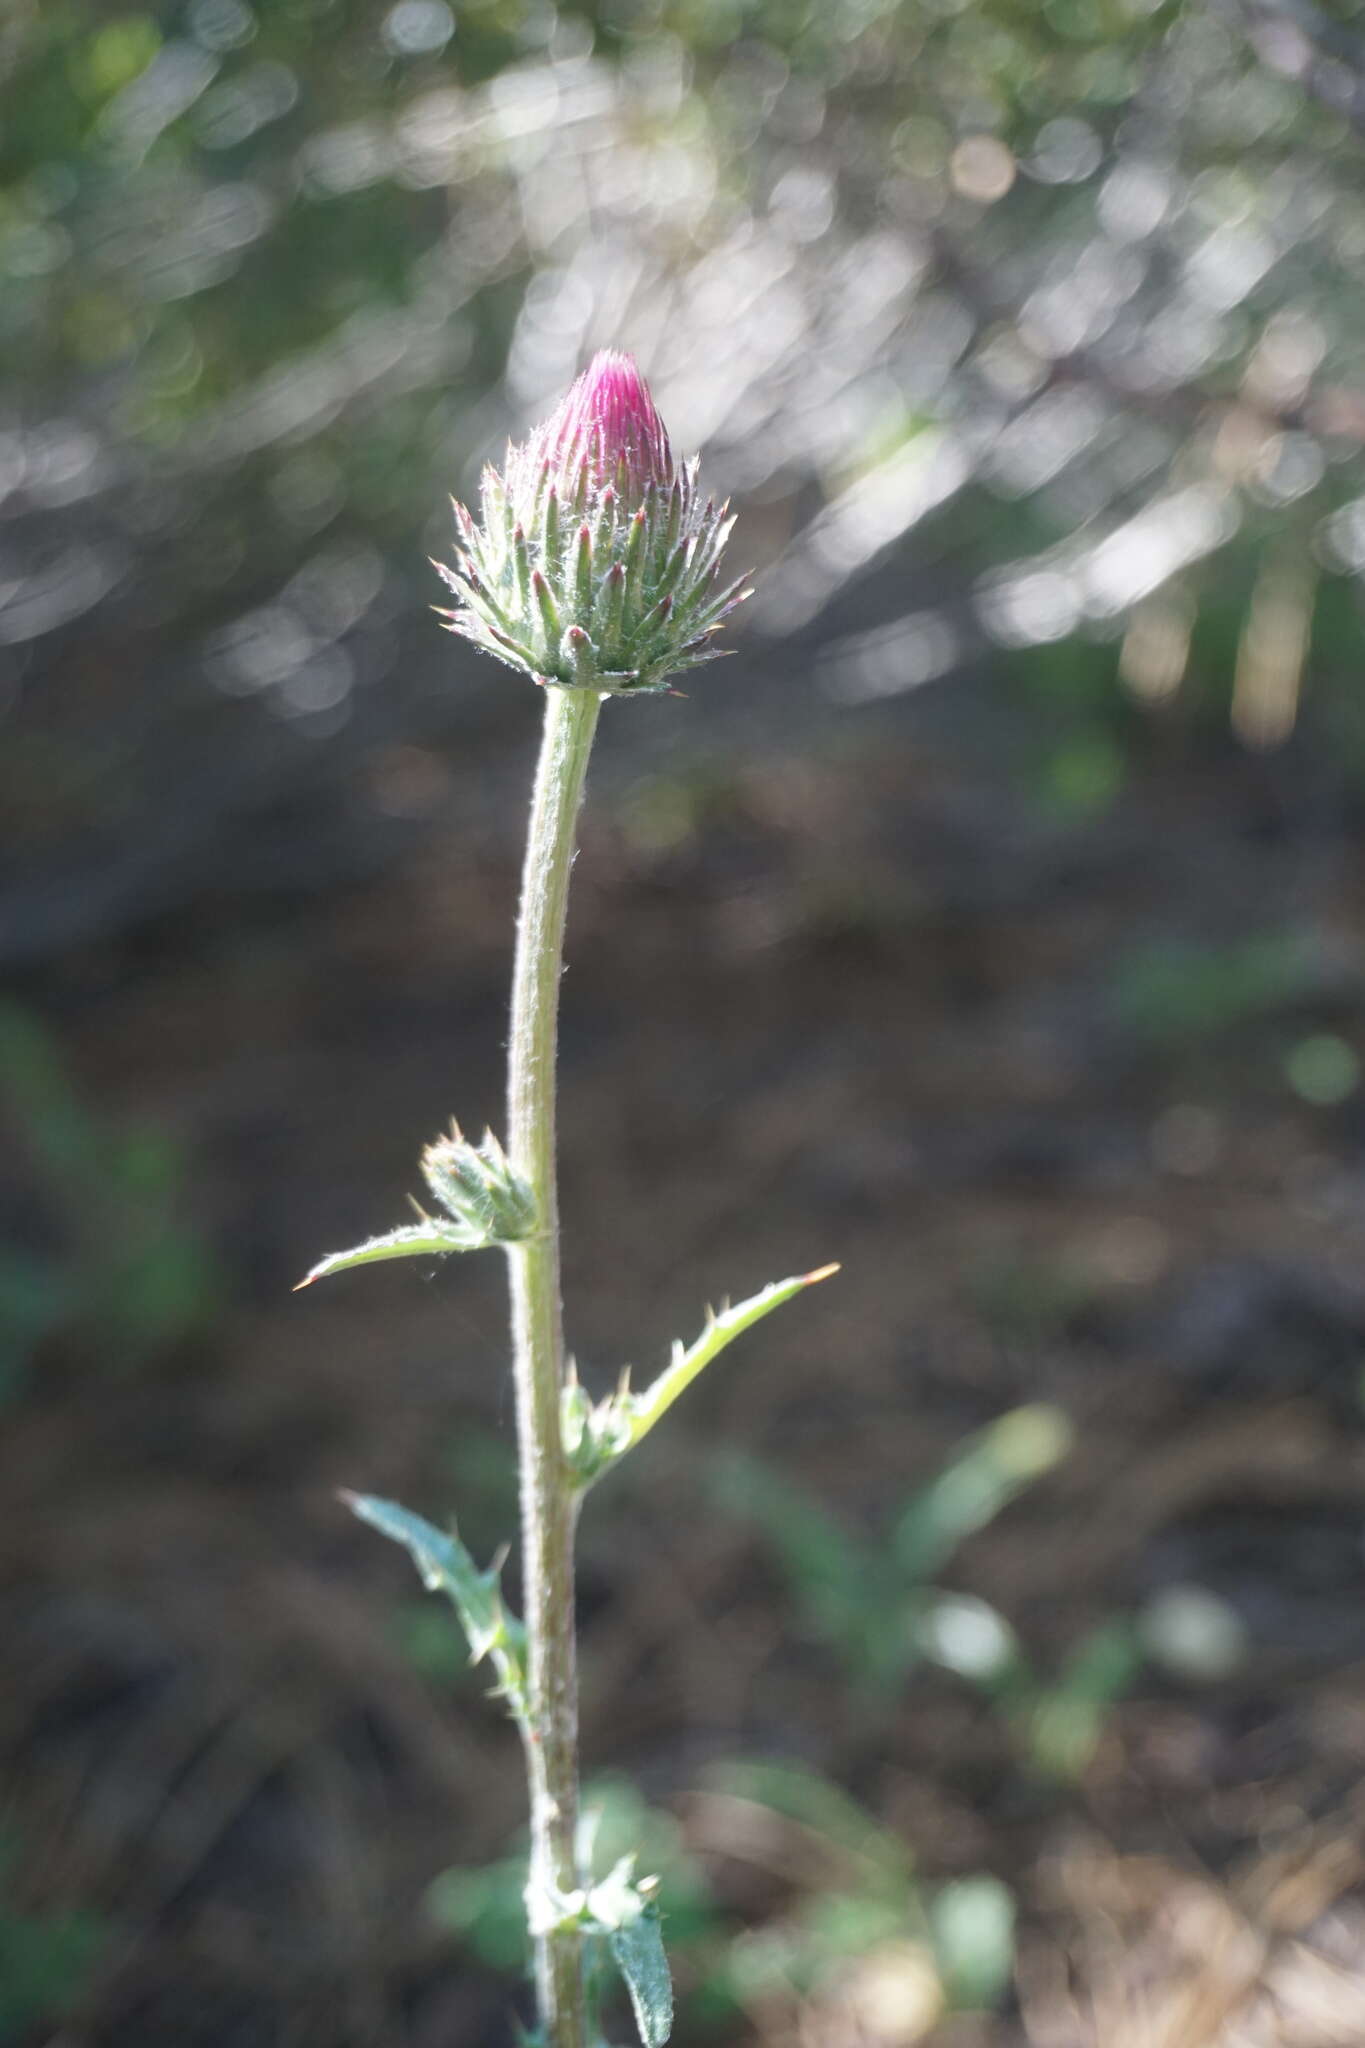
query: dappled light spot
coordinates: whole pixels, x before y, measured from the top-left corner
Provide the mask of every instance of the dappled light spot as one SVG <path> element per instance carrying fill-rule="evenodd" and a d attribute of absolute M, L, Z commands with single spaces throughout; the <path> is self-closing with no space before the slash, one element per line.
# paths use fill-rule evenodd
<path fill-rule="evenodd" d="M 1140 1626 L 1150 1653 L 1178 1677 L 1208 1684 L 1229 1677 L 1245 1662 L 1250 1648 L 1249 1633 L 1241 1617 L 1229 1603 L 1201 1586 L 1173 1584 L 1154 1596 L 1144 1609 Z"/>
<path fill-rule="evenodd" d="M 951 671 L 960 653 L 960 635 L 953 625 L 939 613 L 927 611 L 843 640 L 824 651 L 819 665 L 829 694 L 837 700 L 854 703 L 895 695 L 920 687 Z"/>
<path fill-rule="evenodd" d="M 834 181 L 830 174 L 815 166 L 800 166 L 784 173 L 774 188 L 769 203 L 769 210 L 780 232 L 799 243 L 816 242 L 828 229 L 834 220 L 836 200 Z"/>
<path fill-rule="evenodd" d="M 239 146 L 267 125 L 284 117 L 297 106 L 301 92 L 296 74 L 282 63 L 266 60 L 208 90 L 195 111 L 194 124 L 197 138 L 208 149 L 231 149 Z"/>
<path fill-rule="evenodd" d="M 990 637 L 1002 645 L 1025 646 L 1060 640 L 1074 629 L 1083 613 L 1082 595 L 1074 578 L 1058 570 L 1030 569 L 986 582 L 977 595 L 977 610 Z"/>
<path fill-rule="evenodd" d="M 993 136 L 979 135 L 966 138 L 952 152 L 949 165 L 949 175 L 954 188 L 966 198 L 985 204 L 992 204 L 1004 198 L 1013 184 L 1017 173 L 1015 158 L 1009 147 Z"/>
<path fill-rule="evenodd" d="M 1210 485 L 1193 485 L 1162 502 L 1158 502 L 1114 531 L 1080 559 L 1079 570 L 1087 608 L 1102 617 L 1123 611 L 1161 586 L 1177 571 L 1210 552 L 1235 531 L 1240 517 L 1233 494 Z"/>
<path fill-rule="evenodd" d="M 1158 594 L 1136 603 L 1129 616 L 1119 655 L 1119 676 L 1135 696 L 1152 704 L 1162 703 L 1178 690 L 1188 668 L 1191 636 L 1197 609 L 1189 593 L 1172 580 Z"/>
<path fill-rule="evenodd" d="M 1305 553 L 1268 554 L 1260 571 L 1241 637 L 1234 676 L 1231 712 L 1232 727 L 1250 748 L 1263 749 L 1281 745 L 1293 730 L 1297 714 L 1315 591 L 1315 571 Z"/>
<path fill-rule="evenodd" d="M 114 149 L 121 155 L 136 158 L 146 153 L 165 129 L 190 110 L 218 73 L 218 59 L 199 45 L 185 40 L 167 43 L 112 100 L 102 114 L 100 126 Z"/>
<path fill-rule="evenodd" d="M 1357 571 L 1365 571 L 1365 495 L 1353 499 L 1333 513 L 1324 522 L 1320 530 L 1320 540 L 1323 553 L 1332 566 Z"/>
<path fill-rule="evenodd" d="M 1021 495 L 1038 489 L 1096 441 L 1110 414 L 1095 395 L 1083 389 L 1063 389 L 1045 394 L 1032 406 L 1016 414 L 991 445 L 984 464 L 984 473 L 1003 488 Z"/>
<path fill-rule="evenodd" d="M 441 51 L 455 33 L 455 18 L 445 0 L 401 0 L 386 16 L 382 28 L 383 42 L 394 54 L 405 57 L 427 56 Z"/>
<path fill-rule="evenodd" d="M 298 168 L 301 188 L 308 197 L 329 198 L 356 192 L 385 178 L 393 164 L 393 155 L 387 136 L 376 122 L 358 121 L 331 129 L 311 139 L 299 153 Z"/>
<path fill-rule="evenodd" d="M 245 0 L 191 0 L 187 10 L 187 20 L 191 33 L 206 48 L 214 50 L 230 50 L 240 48 L 251 42 L 257 32 L 257 22 L 254 10 Z"/>
<path fill-rule="evenodd" d="M 277 604 L 246 615 L 216 633 L 206 647 L 206 669 L 216 687 L 230 694 L 247 694 L 279 684 L 301 667 L 313 651 L 315 641 L 296 613 Z"/>
<path fill-rule="evenodd" d="M 374 603 L 382 587 L 385 573 L 383 559 L 374 548 L 331 549 L 308 560 L 286 586 L 285 599 L 309 622 L 315 632 L 328 637 L 339 637 L 356 624 Z"/>
<path fill-rule="evenodd" d="M 48 634 L 89 612 L 121 582 L 127 564 L 110 549 L 100 550 L 75 542 L 45 564 L 17 571 L 0 561 L 0 643 L 13 645 Z"/>
<path fill-rule="evenodd" d="M 1185 266 L 1186 285 L 1194 301 L 1224 313 L 1240 303 L 1260 282 L 1280 255 L 1270 236 L 1248 225 L 1228 223 L 1218 227 L 1190 253 Z"/>
<path fill-rule="evenodd" d="M 1097 203 L 1098 217 L 1105 230 L 1116 242 L 1141 241 L 1154 234 L 1170 212 L 1174 199 L 1173 182 L 1168 168 L 1134 155 L 1121 159 L 1106 178 Z"/>
<path fill-rule="evenodd" d="M 1093 174 L 1102 162 L 1104 152 L 1100 137 L 1089 123 L 1073 117 L 1061 116 L 1045 124 L 1038 134 L 1025 162 L 1025 168 L 1032 177 L 1048 184 L 1080 183 Z"/>
<path fill-rule="evenodd" d="M 929 432 L 911 439 L 900 452 L 859 480 L 814 521 L 807 536 L 767 576 L 753 612 L 760 623 L 781 617 L 788 627 L 808 621 L 849 575 L 960 489 L 971 474 L 966 451 L 954 436 Z"/>
<path fill-rule="evenodd" d="M 97 435 L 72 419 L 52 418 L 23 435 L 14 437 L 7 489 L 21 489 L 30 504 L 55 507 L 71 504 L 98 491 L 111 481 L 112 469 Z M 4 456 L 0 453 L 0 497 L 6 489 Z"/>
<path fill-rule="evenodd" d="M 414 97 L 401 109 L 393 125 L 394 172 L 402 183 L 420 190 L 452 182 L 468 143 L 469 105 L 465 95 L 455 89 L 444 88 Z"/>
<path fill-rule="evenodd" d="M 1020 333 L 1042 355 L 1065 356 L 1099 340 L 1109 329 L 1121 308 L 1140 290 L 1146 275 L 1145 261 L 1135 250 L 1119 247 L 1106 237 L 1095 237 L 1079 255 L 1072 252 L 1050 265 L 1046 281 L 1027 298 L 1020 314 Z"/>
<path fill-rule="evenodd" d="M 344 646 L 330 645 L 317 650 L 282 677 L 276 702 L 283 715 L 293 718 L 312 718 L 339 711 L 350 694 L 355 680 L 353 664 Z"/>
<path fill-rule="evenodd" d="M 1291 1087 L 1304 1101 L 1322 1108 L 1334 1107 L 1348 1100 L 1359 1089 L 1361 1078 L 1361 1058 L 1348 1042 L 1335 1033 L 1316 1033 L 1300 1039 L 1285 1057 L 1285 1071 Z"/>

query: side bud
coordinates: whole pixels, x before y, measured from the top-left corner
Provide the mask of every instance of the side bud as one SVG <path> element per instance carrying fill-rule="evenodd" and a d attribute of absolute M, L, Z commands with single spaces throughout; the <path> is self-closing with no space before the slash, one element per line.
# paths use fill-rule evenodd
<path fill-rule="evenodd" d="M 535 1226 L 535 1204 L 528 1184 L 514 1173 L 497 1139 L 488 1131 L 477 1148 L 466 1139 L 455 1124 L 450 1133 L 426 1147 L 421 1157 L 421 1169 L 431 1193 L 452 1223 L 471 1240 L 483 1244 L 516 1242 L 527 1237 Z"/>
<path fill-rule="evenodd" d="M 720 555 L 732 526 L 727 506 L 699 499 L 696 459 L 676 466 L 662 419 L 632 358 L 614 351 L 599 353 L 552 414 L 523 444 L 510 446 L 503 472 L 485 471 L 479 520 L 457 504 L 457 564 L 435 565 L 457 600 L 446 616 L 450 628 L 540 683 L 625 695 L 660 691 L 670 675 L 716 657 L 711 638 L 748 590 L 721 580 Z"/>

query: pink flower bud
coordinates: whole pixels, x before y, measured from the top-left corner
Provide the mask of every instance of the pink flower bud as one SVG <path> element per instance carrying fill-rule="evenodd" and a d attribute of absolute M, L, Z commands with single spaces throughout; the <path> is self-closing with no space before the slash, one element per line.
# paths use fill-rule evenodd
<path fill-rule="evenodd" d="M 585 460 L 592 491 L 614 484 L 630 508 L 640 503 L 649 484 L 669 485 L 675 473 L 667 431 L 633 357 L 617 351 L 599 351 L 553 412 L 521 449 L 522 474 L 529 482 L 547 461 L 562 493 L 572 493 Z"/>
<path fill-rule="evenodd" d="M 485 470 L 479 520 L 457 505 L 457 566 L 437 568 L 457 599 L 447 616 L 451 629 L 542 684 L 622 695 L 659 691 L 671 675 L 715 658 L 714 634 L 747 591 L 723 581 L 719 559 L 731 526 L 727 508 L 699 497 L 696 458 L 675 467 L 666 430 L 639 370 L 629 355 L 600 352 L 550 416 L 524 443 L 509 446 L 504 470 Z"/>

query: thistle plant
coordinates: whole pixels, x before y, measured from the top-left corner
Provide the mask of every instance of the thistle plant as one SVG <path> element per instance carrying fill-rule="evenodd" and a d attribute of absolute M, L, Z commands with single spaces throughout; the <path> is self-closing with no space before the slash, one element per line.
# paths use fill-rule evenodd
<path fill-rule="evenodd" d="M 402 1227 L 321 1261 L 302 1284 L 369 1262 L 499 1247 L 507 1258 L 520 1484 L 522 1619 L 512 1615 L 500 1591 L 498 1561 L 481 1571 L 455 1533 L 372 1495 L 346 1496 L 355 1513 L 409 1550 L 427 1586 L 452 1600 L 474 1660 L 487 1659 L 523 1745 L 529 1793 L 531 1847 L 525 1901 L 534 1964 L 539 2048 L 600 2048 L 595 1996 L 608 1960 L 625 1981 L 644 2048 L 659 2048 L 671 2031 L 672 1999 L 655 1884 L 628 1857 L 604 1874 L 591 1869 L 590 1831 L 579 1815 L 574 1553 L 576 1523 L 585 1492 L 637 1445 L 707 1364 L 744 1330 L 835 1267 L 785 1280 L 707 1318 L 693 1344 L 676 1344 L 662 1373 L 638 1393 L 625 1372 L 614 1390 L 595 1401 L 566 1360 L 561 1311 L 555 1127 L 557 1011 L 570 872 L 589 752 L 603 701 L 665 690 L 669 677 L 714 657 L 713 635 L 747 591 L 722 577 L 720 559 L 732 523 L 726 506 L 700 496 L 697 461 L 676 465 L 662 420 L 632 359 L 603 352 L 527 442 L 509 447 L 503 471 L 484 471 L 479 518 L 458 503 L 455 566 L 436 565 L 454 597 L 447 625 L 538 685 L 545 696 L 543 737 L 531 803 L 512 976 L 506 1150 L 490 1132 L 476 1146 L 455 1126 L 422 1153 L 421 1170 L 433 1206 Z"/>

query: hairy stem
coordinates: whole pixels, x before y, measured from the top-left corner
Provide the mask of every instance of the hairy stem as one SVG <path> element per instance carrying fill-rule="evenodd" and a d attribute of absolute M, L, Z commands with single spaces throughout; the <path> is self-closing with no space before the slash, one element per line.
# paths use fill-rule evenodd
<path fill-rule="evenodd" d="M 526 1748 L 531 1820 L 530 1903 L 540 2018 L 548 2048 L 587 2048 L 580 1938 L 576 1930 L 537 1931 L 555 1896 L 577 1888 L 575 1842 L 578 1796 L 574 1560 L 576 1497 L 561 1445 L 560 1402 L 564 1363 L 555 1154 L 556 1049 L 559 981 L 575 826 L 601 700 L 594 691 L 546 686 L 544 730 L 528 833 L 514 967 L 509 1062 L 509 1157 L 536 1197 L 536 1235 L 508 1248 L 520 1473 L 522 1545 L 529 1695 Z"/>

